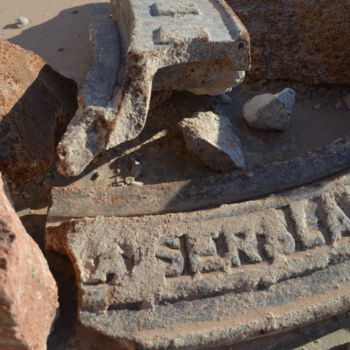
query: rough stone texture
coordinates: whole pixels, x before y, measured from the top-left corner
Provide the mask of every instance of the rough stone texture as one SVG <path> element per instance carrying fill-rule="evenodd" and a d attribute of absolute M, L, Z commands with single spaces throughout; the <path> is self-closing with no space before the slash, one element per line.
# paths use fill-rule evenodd
<path fill-rule="evenodd" d="M 239 140 L 234 133 L 232 124 L 228 118 L 224 116 L 220 116 L 212 112 L 199 112 L 191 118 L 184 119 L 180 124 L 185 142 L 188 150 L 203 161 L 208 166 L 216 170 L 220 170 L 224 172 L 239 168 L 241 169 L 245 167 L 245 162 L 243 153 L 241 149 Z"/>
<path fill-rule="evenodd" d="M 66 176 L 79 175 L 99 152 L 109 149 L 138 136 L 144 128 L 148 112 L 153 84 L 155 90 L 179 89 L 200 93 L 219 94 L 236 85 L 239 79 L 237 72 L 249 70 L 250 60 L 249 52 L 250 47 L 248 34 L 241 22 L 224 0 L 177 1 L 175 7 L 173 0 L 160 1 L 148 0 L 112 0 L 113 16 L 117 23 L 102 21 L 96 23 L 92 30 L 94 49 L 93 61 L 86 85 L 82 93 L 80 107 L 58 147 L 59 171 Z"/>
<path fill-rule="evenodd" d="M 350 84 L 350 68 L 349 64 L 350 48 L 348 44 L 350 37 L 350 23 L 349 19 L 350 3 L 345 0 L 311 0 L 307 1 L 301 0 L 226 0 L 246 26 L 251 37 L 252 47 L 252 68 L 249 74 L 256 79 L 281 79 L 301 81 L 314 84 Z"/>
<path fill-rule="evenodd" d="M 191 349 L 199 347 L 226 345 L 272 333 L 280 332 L 345 312 L 350 306 L 350 240 L 350 175 L 346 174 L 323 182 L 259 200 L 197 212 L 126 218 L 104 217 L 85 218 L 52 222 L 47 231 L 47 242 L 51 248 L 68 254 L 76 268 L 79 293 L 79 317 L 82 324 L 114 339 L 128 349 Z"/>
<path fill-rule="evenodd" d="M 19 184 L 28 182 L 49 168 L 56 156 L 55 151 L 59 138 L 63 133 L 70 119 L 74 115 L 76 108 L 76 83 L 61 76 L 53 70 L 38 56 L 6 41 L 1 41 L 0 46 L 0 171 L 7 175 L 10 180 Z"/>
<path fill-rule="evenodd" d="M 288 129 L 290 122 L 290 118 L 295 101 L 295 93 L 293 89 L 287 88 L 277 94 L 264 94 L 258 95 L 249 100 L 244 106 L 243 111 L 244 118 L 250 126 L 258 129 L 284 131 Z"/>
<path fill-rule="evenodd" d="M 239 171 L 196 179 L 140 186 L 122 187 L 87 187 L 82 184 L 77 183 L 64 187 L 57 187 L 52 190 L 52 204 L 48 219 L 54 221 L 58 218 L 68 218 L 91 217 L 99 215 L 106 216 L 130 216 L 206 209 L 226 204 L 248 200 L 261 196 L 300 186 L 350 168 L 350 138 L 345 138 L 332 143 L 316 151 L 308 153 L 283 161 L 257 167 L 248 173 Z"/>
<path fill-rule="evenodd" d="M 56 284 L 50 272 L 46 261 L 38 246 L 26 232 L 10 203 L 5 190 L 5 185 L 0 174 L 0 348 L 5 350 L 46 350 L 46 340 L 55 318 L 58 305 Z"/>

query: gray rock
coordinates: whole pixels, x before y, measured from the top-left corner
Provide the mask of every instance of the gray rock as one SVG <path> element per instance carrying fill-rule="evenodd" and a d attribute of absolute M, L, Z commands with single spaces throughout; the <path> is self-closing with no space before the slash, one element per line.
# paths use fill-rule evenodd
<path fill-rule="evenodd" d="M 290 123 L 290 118 L 295 101 L 295 90 L 287 88 L 277 94 L 264 94 L 258 95 L 249 100 L 244 106 L 243 111 L 244 118 L 250 126 L 258 129 L 283 131 L 287 129 Z"/>
<path fill-rule="evenodd" d="M 192 118 L 185 118 L 180 124 L 187 149 L 196 156 L 200 158 L 204 163 L 215 170 L 228 171 L 237 168 L 245 168 L 245 161 L 243 153 L 241 149 L 239 140 L 233 131 L 232 125 L 230 121 L 227 117 L 218 115 L 212 112 L 199 112 Z"/>

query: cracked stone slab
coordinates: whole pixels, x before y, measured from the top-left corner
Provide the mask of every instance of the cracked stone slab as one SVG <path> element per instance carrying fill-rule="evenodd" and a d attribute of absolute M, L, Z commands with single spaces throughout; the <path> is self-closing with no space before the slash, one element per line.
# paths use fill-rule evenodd
<path fill-rule="evenodd" d="M 82 324 L 112 338 L 129 349 L 189 349 L 208 346 L 229 345 L 266 334 L 279 332 L 339 314 L 350 308 L 350 174 L 346 174 L 319 183 L 249 202 L 222 206 L 216 209 L 184 213 L 125 218 L 101 216 L 77 219 L 58 219 L 47 226 L 47 244 L 49 248 L 68 254 L 75 267 L 80 298 L 79 317 Z"/>
<path fill-rule="evenodd" d="M 248 172 L 239 171 L 197 179 L 140 186 L 116 187 L 101 187 L 87 188 L 78 181 L 69 186 L 52 188 L 52 205 L 49 212 L 48 221 L 54 221 L 69 218 L 91 217 L 99 215 L 106 216 L 128 216 L 154 214 L 205 209 L 227 204 L 248 200 L 300 186 L 333 175 L 350 167 L 350 138 L 345 138 L 334 142 L 316 151 L 304 154 L 301 156 L 259 167 Z"/>
<path fill-rule="evenodd" d="M 237 72 L 244 72 L 250 68 L 250 44 L 248 32 L 229 6 L 222 0 L 175 1 L 135 0 L 112 0 L 112 5 L 114 21 L 97 21 L 93 26 L 91 32 L 93 40 L 93 56 L 91 69 L 80 97 L 80 108 L 71 122 L 58 147 L 58 170 L 66 176 L 79 175 L 97 154 L 139 136 L 145 124 L 152 90 L 186 90 L 194 93 L 215 95 L 223 93 L 238 84 Z"/>

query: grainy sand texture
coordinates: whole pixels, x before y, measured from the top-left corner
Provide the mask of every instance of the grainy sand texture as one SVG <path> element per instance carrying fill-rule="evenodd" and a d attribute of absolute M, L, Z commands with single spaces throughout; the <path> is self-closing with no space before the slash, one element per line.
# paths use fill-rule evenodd
<path fill-rule="evenodd" d="M 33 51 L 43 57 L 51 66 L 62 74 L 77 81 L 80 85 L 83 81 L 89 65 L 89 32 L 88 27 L 91 20 L 109 16 L 109 2 L 97 0 L 93 2 L 81 0 L 0 0 L 0 40 L 8 40 L 25 48 Z M 29 19 L 29 25 L 21 28 L 16 28 L 15 23 L 17 18 L 22 16 Z"/>

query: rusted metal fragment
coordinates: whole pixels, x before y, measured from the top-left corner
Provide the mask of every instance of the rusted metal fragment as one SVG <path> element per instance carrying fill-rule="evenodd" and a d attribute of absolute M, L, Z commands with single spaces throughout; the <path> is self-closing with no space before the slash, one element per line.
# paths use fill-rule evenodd
<path fill-rule="evenodd" d="M 189 349 L 208 346 L 232 344 L 264 334 L 281 331 L 338 314 L 350 307 L 350 174 L 338 178 L 251 202 L 223 206 L 217 209 L 194 212 L 130 218 L 99 217 L 57 221 L 47 226 L 47 243 L 49 248 L 68 254 L 76 268 L 80 297 L 79 314 L 81 323 L 133 348 L 153 349 Z"/>
<path fill-rule="evenodd" d="M 112 0 L 113 15 L 116 22 L 99 23 L 92 32 L 94 40 L 94 52 L 93 63 L 87 82 L 80 100 L 80 108 L 70 124 L 58 148 L 59 170 L 62 174 L 69 176 L 80 174 L 99 152 L 109 149 L 138 136 L 144 127 L 148 112 L 153 82 L 157 90 L 186 90 L 201 94 L 217 95 L 237 85 L 237 71 L 241 72 L 249 69 L 250 61 L 249 52 L 250 46 L 248 33 L 238 18 L 224 0 L 177 1 L 169 0 L 156 1 L 152 0 Z M 208 69 L 211 65 L 219 69 Z M 167 80 L 168 70 L 171 83 Z"/>
<path fill-rule="evenodd" d="M 187 181 L 174 182 L 151 185 L 124 187 L 79 188 L 79 183 L 75 183 L 70 186 L 52 189 L 52 205 L 49 212 L 48 221 L 54 221 L 66 218 L 92 217 L 100 215 L 105 216 L 131 216 L 204 209 L 246 200 L 292 188 L 335 174 L 350 167 L 350 138 L 345 138 L 326 146 L 316 152 L 292 159 L 257 168 L 249 173 L 237 172 Z"/>

